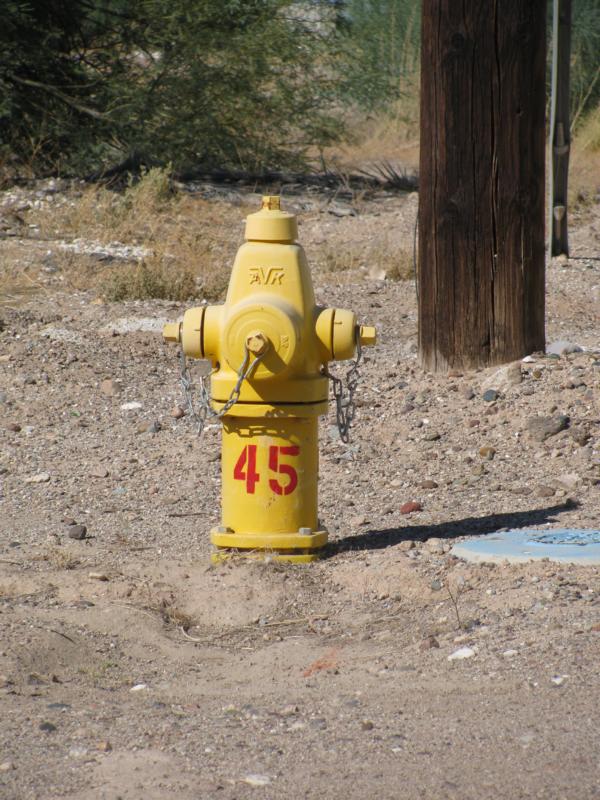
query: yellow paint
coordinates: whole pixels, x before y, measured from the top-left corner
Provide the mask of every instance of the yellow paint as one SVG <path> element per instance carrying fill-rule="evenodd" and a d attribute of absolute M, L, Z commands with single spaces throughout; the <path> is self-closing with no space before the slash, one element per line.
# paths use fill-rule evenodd
<path fill-rule="evenodd" d="M 353 311 L 316 307 L 309 267 L 303 249 L 297 242 L 297 217 L 281 210 L 279 197 L 265 197 L 260 211 L 246 218 L 246 243 L 240 247 L 234 263 L 225 304 L 188 309 L 180 326 L 169 322 L 163 329 L 166 341 L 179 341 L 187 357 L 211 359 L 214 371 L 211 377 L 211 403 L 217 411 L 228 401 L 238 379 L 238 373 L 248 353 L 249 360 L 260 359 L 250 378 L 242 383 L 239 398 L 223 418 L 222 467 L 222 524 L 211 532 L 217 560 L 239 551 L 255 556 L 263 552 L 281 560 L 302 562 L 314 560 L 327 541 L 327 533 L 319 528 L 317 508 L 318 448 L 317 417 L 328 410 L 328 380 L 320 371 L 328 361 L 349 359 L 355 356 L 357 336 L 362 346 L 376 344 L 375 328 L 358 325 Z"/>

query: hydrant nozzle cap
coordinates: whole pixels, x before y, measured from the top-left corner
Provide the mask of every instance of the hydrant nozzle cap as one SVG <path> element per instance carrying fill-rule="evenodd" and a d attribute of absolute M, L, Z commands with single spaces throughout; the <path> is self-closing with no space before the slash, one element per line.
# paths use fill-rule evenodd
<path fill-rule="evenodd" d="M 181 323 L 177 322 L 178 323 L 166 323 L 163 328 L 163 338 L 166 342 L 170 342 L 179 343 L 181 340 Z"/>
<path fill-rule="evenodd" d="M 281 242 L 294 242 L 298 236 L 296 215 L 281 210 L 280 196 L 263 196 L 261 210 L 248 216 L 246 222 L 245 239 L 252 241 Z"/>

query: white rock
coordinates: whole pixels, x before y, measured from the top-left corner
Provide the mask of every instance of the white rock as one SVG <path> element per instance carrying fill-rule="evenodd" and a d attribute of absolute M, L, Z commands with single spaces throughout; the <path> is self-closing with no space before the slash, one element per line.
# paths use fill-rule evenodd
<path fill-rule="evenodd" d="M 40 483 L 44 483 L 50 481 L 50 474 L 43 472 L 45 473 L 40 473 L 29 477 L 25 479 L 25 483 L 34 484 Z"/>
<path fill-rule="evenodd" d="M 462 647 L 457 650 L 447 657 L 449 661 L 458 660 L 462 660 L 470 658 L 476 655 L 476 651 L 469 647 Z"/>
<path fill-rule="evenodd" d="M 143 407 L 142 403 L 137 401 L 132 401 L 124 403 L 120 406 L 121 410 L 138 410 Z"/>
<path fill-rule="evenodd" d="M 260 787 L 269 785 L 271 781 L 270 777 L 265 775 L 255 774 L 249 774 L 242 778 L 242 782 L 255 787 Z"/>
<path fill-rule="evenodd" d="M 493 389 L 500 391 L 506 390 L 508 388 L 520 384 L 522 380 L 521 363 L 516 361 L 502 367 L 492 374 L 482 385 L 482 390 Z"/>
<path fill-rule="evenodd" d="M 130 692 L 137 692 L 145 690 L 148 688 L 147 684 L 143 683 L 139 683 L 130 688 Z"/>
<path fill-rule="evenodd" d="M 557 340 L 546 347 L 546 353 L 551 354 L 562 355 L 571 353 L 582 352 L 583 348 L 580 346 L 566 340 Z"/>
<path fill-rule="evenodd" d="M 509 649 L 505 651 L 501 654 L 505 657 L 512 657 L 516 655 L 518 655 L 518 651 L 514 649 Z"/>

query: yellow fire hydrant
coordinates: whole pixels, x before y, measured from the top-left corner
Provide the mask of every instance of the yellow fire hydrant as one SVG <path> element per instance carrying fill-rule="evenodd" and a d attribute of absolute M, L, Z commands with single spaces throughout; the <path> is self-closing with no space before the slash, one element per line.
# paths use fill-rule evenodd
<path fill-rule="evenodd" d="M 225 304 L 190 308 L 181 322 L 164 325 L 164 340 L 181 343 L 183 357 L 209 359 L 213 366 L 204 412 L 222 418 L 222 523 L 211 531 L 211 542 L 218 548 L 212 560 L 221 560 L 235 551 L 253 555 L 269 555 L 281 561 L 306 562 L 317 559 L 327 540 L 327 532 L 319 526 L 317 491 L 318 469 L 318 417 L 328 409 L 328 361 L 352 359 L 364 345 L 375 345 L 376 333 L 373 327 L 358 326 L 353 311 L 316 307 L 310 272 L 303 249 L 297 242 L 297 217 L 280 209 L 280 197 L 263 197 L 262 210 L 247 217 L 245 239 L 235 259 Z M 345 439 L 351 416 L 340 380 L 333 377 L 340 432 Z"/>

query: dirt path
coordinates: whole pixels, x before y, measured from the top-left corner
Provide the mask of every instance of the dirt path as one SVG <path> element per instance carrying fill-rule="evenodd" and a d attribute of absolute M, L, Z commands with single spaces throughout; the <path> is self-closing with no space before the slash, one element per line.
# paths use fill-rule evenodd
<path fill-rule="evenodd" d="M 523 565 L 469 565 L 451 556 L 450 545 L 468 535 L 524 526 L 600 528 L 600 352 L 598 223 L 593 220 L 572 233 L 573 261 L 549 265 L 547 342 L 567 338 L 585 350 L 558 358 L 539 356 L 521 365 L 521 379 L 511 384 L 493 370 L 450 377 L 423 375 L 416 362 L 416 308 L 413 284 L 375 280 L 371 268 L 315 276 L 320 301 L 356 310 L 363 321 L 377 325 L 381 340 L 364 365 L 358 413 L 350 446 L 338 440 L 332 414 L 321 423 L 321 516 L 333 539 L 327 559 L 306 567 L 236 561 L 210 568 L 207 530 L 219 519 L 219 428 L 211 426 L 200 441 L 187 418 L 174 419 L 170 411 L 180 400 L 176 354 L 160 340 L 161 321 L 178 317 L 184 306 L 162 301 L 99 305 L 93 293 L 63 293 L 54 283 L 26 301 L 5 300 L 0 317 L 0 795 L 5 800 L 147 800 L 213 798 L 591 798 L 600 796 L 599 738 L 600 580 L 598 569 L 540 562 Z M 373 204 L 356 217 L 308 215 L 300 227 L 310 255 L 324 238 L 367 241 L 377 229 L 410 245 L 415 203 L 401 198 L 382 209 Z M 531 418 L 569 416 L 568 426 L 542 439 L 531 426 Z M 15 241 L 0 241 L 0 259 L 14 272 Z M 71 522 L 86 526 L 85 538 L 73 540 Z M 482 399 L 490 384 L 501 392 L 495 403 Z M 412 500 L 423 510 L 403 515 L 399 508 Z"/>

